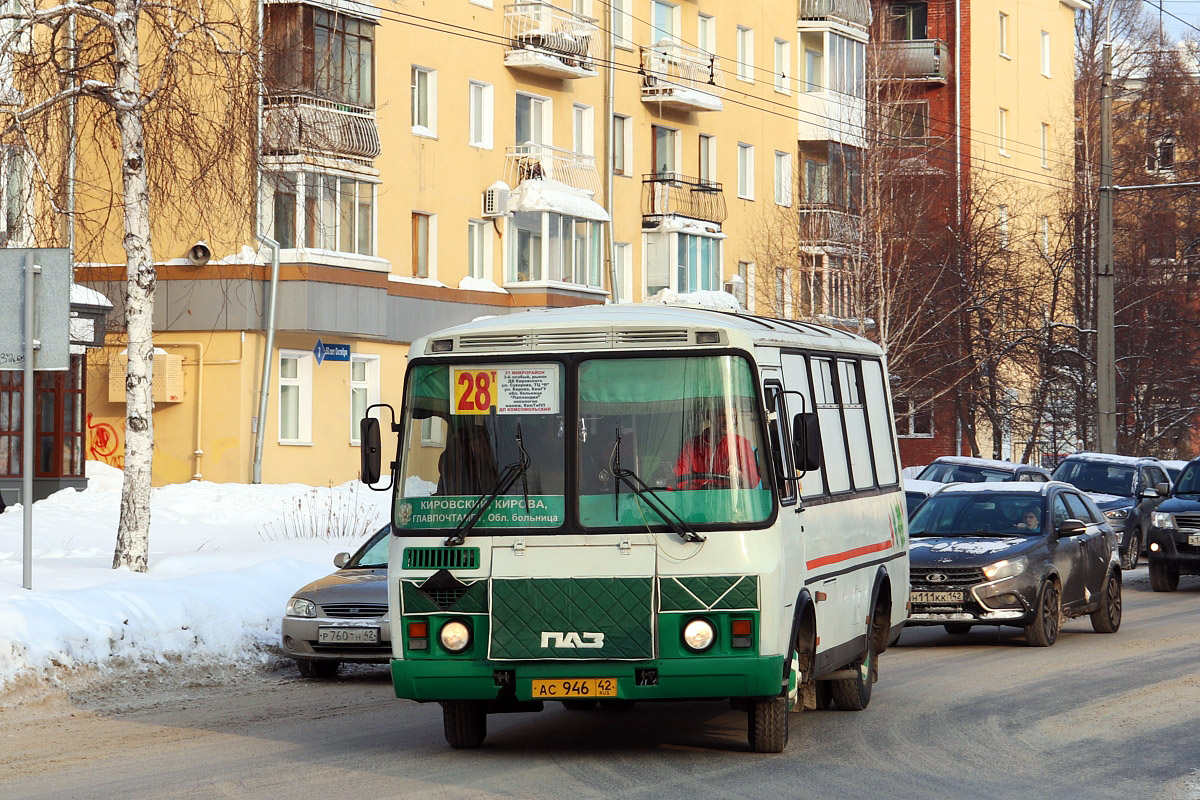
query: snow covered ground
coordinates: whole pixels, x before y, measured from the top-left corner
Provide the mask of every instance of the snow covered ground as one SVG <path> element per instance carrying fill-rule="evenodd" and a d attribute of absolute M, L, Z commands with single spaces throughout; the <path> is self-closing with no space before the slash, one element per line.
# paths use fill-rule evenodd
<path fill-rule="evenodd" d="M 196 482 L 166 486 L 153 490 L 149 571 L 144 574 L 110 569 L 119 511 L 121 472 L 106 465 L 88 462 L 89 489 L 61 491 L 34 505 L 33 592 L 21 588 L 22 509 L 12 505 L 0 517 L 0 692 L 23 678 L 58 680 L 81 666 L 108 670 L 131 665 L 195 661 L 221 663 L 266 660 L 279 640 L 280 618 L 287 600 L 298 587 L 333 570 L 332 558 L 339 551 L 352 551 L 386 520 L 387 493 L 373 492 L 352 482 L 337 487 L 316 489 L 298 484 L 254 485 Z"/>

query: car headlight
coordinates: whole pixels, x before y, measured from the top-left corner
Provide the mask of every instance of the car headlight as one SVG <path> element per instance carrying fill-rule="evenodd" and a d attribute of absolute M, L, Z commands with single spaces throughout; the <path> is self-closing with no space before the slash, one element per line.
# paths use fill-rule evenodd
<path fill-rule="evenodd" d="M 1174 529 L 1176 526 L 1172 514 L 1165 512 L 1157 512 L 1152 512 L 1152 524 L 1156 527 L 1166 529 Z"/>
<path fill-rule="evenodd" d="M 463 622 L 456 620 L 451 620 L 443 625 L 439 634 L 439 639 L 443 648 L 452 653 L 459 653 L 466 649 L 471 641 L 471 635 L 470 628 Z"/>
<path fill-rule="evenodd" d="M 312 618 L 317 616 L 316 609 L 316 604 L 312 601 L 307 599 L 296 597 L 292 597 L 288 602 L 286 608 L 286 613 L 288 616 Z"/>
<path fill-rule="evenodd" d="M 984 575 L 990 580 L 998 580 L 1018 575 L 1026 569 L 1027 563 L 1027 558 L 1023 556 L 1012 559 L 1001 560 L 983 568 Z"/>
<path fill-rule="evenodd" d="M 711 647 L 715 639 L 715 629 L 707 619 L 697 618 L 688 622 L 683 631 L 683 641 L 688 648 L 697 652 L 705 651 Z"/>
<path fill-rule="evenodd" d="M 1129 508 L 1118 508 L 1104 511 L 1105 516 L 1110 519 L 1124 519 L 1128 517 L 1130 510 Z"/>

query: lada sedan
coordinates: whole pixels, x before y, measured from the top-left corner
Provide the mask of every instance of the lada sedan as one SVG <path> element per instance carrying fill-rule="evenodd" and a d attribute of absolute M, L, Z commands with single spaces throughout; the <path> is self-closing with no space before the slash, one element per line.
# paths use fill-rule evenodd
<path fill-rule="evenodd" d="M 1040 483 L 1010 483 L 950 485 L 927 499 L 910 519 L 911 609 L 906 626 L 944 625 L 949 634 L 965 634 L 975 625 L 1022 627 L 1029 645 L 1050 646 L 1058 639 L 1061 619 L 1089 615 L 1095 632 L 1114 633 L 1120 625 L 1122 576 L 1115 534 L 1095 504 L 1073 487 L 1060 482 Z"/>
<path fill-rule="evenodd" d="M 385 526 L 371 537 L 354 555 L 339 553 L 334 560 L 337 571 L 301 588 L 288 600 L 282 624 L 282 640 L 284 652 L 295 660 L 302 676 L 312 678 L 334 678 L 343 662 L 384 663 L 390 661 L 391 647 L 387 599 L 387 572 L 390 526 Z"/>

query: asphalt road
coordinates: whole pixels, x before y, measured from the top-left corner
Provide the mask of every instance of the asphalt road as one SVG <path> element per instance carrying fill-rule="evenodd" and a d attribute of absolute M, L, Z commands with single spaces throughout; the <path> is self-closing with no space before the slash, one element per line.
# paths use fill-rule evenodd
<path fill-rule="evenodd" d="M 386 668 L 358 667 L 332 683 L 302 681 L 291 667 L 270 672 L 166 670 L 81 689 L 26 691 L 0 709 L 0 798 L 383 797 L 533 797 L 840 798 L 866 795 L 900 798 L 1200 798 L 1200 665 L 1200 578 L 1185 578 L 1174 595 L 1149 591 L 1144 566 L 1126 579 L 1124 623 L 1116 635 L 1094 634 L 1086 618 L 1069 622 L 1055 647 L 1029 648 L 1015 629 L 978 629 L 965 636 L 950 636 L 940 629 L 911 629 L 884 655 L 872 702 L 866 712 L 809 712 L 793 715 L 790 746 L 782 756 L 747 752 L 744 715 L 721 703 L 644 704 L 627 711 L 573 712 L 554 706 L 541 713 L 489 717 L 489 737 L 480 751 L 453 751 L 443 741 L 440 707 L 393 699 Z"/>

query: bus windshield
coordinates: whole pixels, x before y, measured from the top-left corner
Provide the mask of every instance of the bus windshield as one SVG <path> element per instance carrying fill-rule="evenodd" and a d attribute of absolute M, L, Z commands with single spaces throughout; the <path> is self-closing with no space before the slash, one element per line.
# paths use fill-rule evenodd
<path fill-rule="evenodd" d="M 765 452 L 761 440 L 751 367 L 743 357 L 723 356 L 657 358 L 597 358 L 584 361 L 579 366 L 578 514 L 583 528 L 659 528 L 668 523 L 654 506 L 666 506 L 666 513 L 689 526 L 744 524 L 767 520 L 773 506 Z"/>

